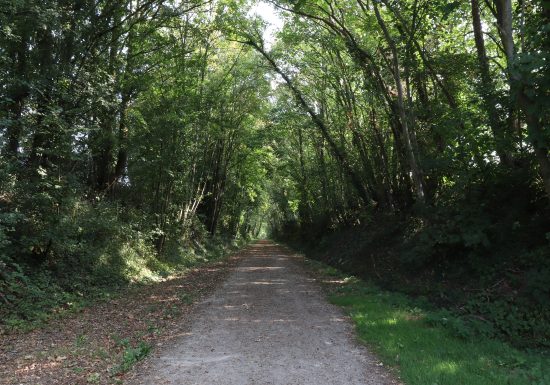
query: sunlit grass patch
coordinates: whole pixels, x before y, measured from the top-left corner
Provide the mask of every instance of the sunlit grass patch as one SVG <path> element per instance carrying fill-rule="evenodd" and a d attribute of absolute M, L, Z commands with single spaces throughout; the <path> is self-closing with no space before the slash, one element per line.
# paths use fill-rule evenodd
<path fill-rule="evenodd" d="M 330 301 L 345 308 L 354 322 L 359 339 L 368 345 L 385 364 L 396 369 L 406 385 L 537 385 L 550 384 L 550 359 L 545 352 L 527 352 L 518 350 L 503 342 L 484 338 L 469 339 L 456 337 L 446 326 L 431 323 L 430 319 L 433 315 L 429 307 L 419 307 L 417 302 L 401 294 L 384 291 L 371 284 L 340 275 L 343 278 L 337 288 L 333 288 Z M 326 277 L 327 270 L 317 263 L 312 263 L 317 271 Z M 330 269 L 330 278 L 335 277 L 335 272 Z"/>

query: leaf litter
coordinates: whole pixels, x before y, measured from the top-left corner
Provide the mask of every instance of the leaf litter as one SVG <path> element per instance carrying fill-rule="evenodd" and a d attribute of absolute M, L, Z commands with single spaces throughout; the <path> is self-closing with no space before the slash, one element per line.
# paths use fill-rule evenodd
<path fill-rule="evenodd" d="M 120 384 L 133 364 L 144 357 L 151 350 L 162 346 L 187 331 L 194 309 L 194 304 L 212 292 L 226 276 L 229 270 L 237 261 L 237 255 L 225 259 L 188 270 L 180 275 L 159 283 L 126 289 L 113 299 L 84 308 L 81 312 L 50 321 L 45 327 L 26 333 L 18 332 L 0 336 L 0 385 Z"/>

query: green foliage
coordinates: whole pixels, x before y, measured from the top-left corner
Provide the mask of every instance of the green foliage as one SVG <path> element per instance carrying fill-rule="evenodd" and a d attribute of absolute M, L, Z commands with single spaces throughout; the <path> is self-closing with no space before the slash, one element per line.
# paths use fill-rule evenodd
<path fill-rule="evenodd" d="M 436 261 L 444 261 L 458 259 L 466 259 L 473 260 L 489 253 L 491 242 L 488 236 L 488 231 L 491 224 L 489 218 L 483 215 L 479 215 L 479 210 L 461 206 L 458 210 L 441 210 L 430 217 L 430 224 L 419 231 L 412 242 L 413 247 L 403 252 L 403 259 L 405 263 L 421 266 L 432 264 Z"/>
<path fill-rule="evenodd" d="M 122 358 L 122 362 L 117 366 L 113 368 L 113 374 L 120 374 L 128 371 L 133 365 L 141 360 L 147 356 L 151 350 L 152 347 L 144 341 L 140 341 L 138 345 L 134 347 L 126 347 L 123 353 Z"/>
<path fill-rule="evenodd" d="M 550 328 L 549 323 L 550 315 L 548 306 L 536 307 L 523 298 L 513 299 L 496 299 L 488 302 L 486 298 L 471 298 L 466 304 L 463 311 L 466 315 L 461 316 L 464 329 L 468 331 L 468 336 L 472 337 L 479 334 L 487 336 L 504 338 L 521 347 L 539 346 L 544 347 L 550 347 Z"/>
<path fill-rule="evenodd" d="M 45 223 L 40 226 L 55 226 L 56 230 L 50 233 L 51 245 L 47 256 L 43 257 L 32 249 L 18 264 L 4 254 L 0 259 L 0 297 L 3 303 L 0 312 L 3 329 L 29 329 L 40 325 L 52 317 L 69 312 L 77 312 L 91 300 L 100 299 L 119 288 L 134 283 L 145 283 L 162 279 L 181 270 L 225 255 L 232 243 L 225 239 L 203 239 L 207 246 L 197 242 L 193 247 L 181 243 L 176 245 L 172 254 L 158 255 L 152 244 L 153 234 L 134 228 L 140 215 L 119 211 L 111 205 L 102 204 L 92 205 L 86 202 L 76 202 L 62 224 L 54 217 L 55 224 Z M 27 237 L 27 242 L 34 245 L 44 239 Z"/>
<path fill-rule="evenodd" d="M 470 191 L 459 195 L 460 186 L 449 187 L 447 195 L 440 197 L 439 206 L 423 207 L 405 217 L 378 214 L 366 225 L 346 230 L 340 230 L 316 240 L 307 250 L 317 257 L 346 271 L 376 280 L 385 286 L 417 296 L 426 296 L 432 304 L 440 308 L 447 308 L 449 313 L 439 317 L 456 335 L 469 340 L 482 336 L 503 339 L 519 347 L 548 347 L 550 324 L 548 283 L 550 279 L 547 256 L 550 248 L 546 235 L 548 216 L 545 201 L 528 195 L 529 187 L 519 183 L 515 176 L 504 176 L 496 174 L 489 181 L 481 179 L 474 183 L 469 182 Z M 507 210 L 503 216 L 502 209 L 506 204 Z M 500 183 L 506 183 L 506 190 Z"/>
<path fill-rule="evenodd" d="M 219 19 L 213 18 L 208 4 L 192 1 L 171 3 L 155 1 L 138 6 L 130 0 L 111 4 L 86 0 L 74 3 L 51 1 L 7 1 L 0 16 L 0 243 L 0 313 L 3 329 L 32 327 L 59 313 L 77 310 L 88 301 L 127 285 L 161 279 L 186 268 L 223 255 L 232 244 L 244 241 L 260 230 L 266 208 L 265 173 L 266 153 L 261 135 L 269 85 L 255 55 L 224 37 Z M 236 2 L 225 2 L 236 12 L 241 12 Z"/>

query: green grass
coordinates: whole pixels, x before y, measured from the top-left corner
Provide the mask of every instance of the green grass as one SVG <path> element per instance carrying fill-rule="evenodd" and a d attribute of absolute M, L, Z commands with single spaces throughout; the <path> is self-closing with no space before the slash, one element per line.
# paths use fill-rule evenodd
<path fill-rule="evenodd" d="M 354 321 L 359 339 L 368 345 L 386 365 L 395 368 L 406 385 L 550 385 L 550 359 L 545 352 L 527 352 L 518 350 L 503 342 L 482 337 L 468 338 L 458 338 L 452 329 L 430 321 L 440 316 L 437 312 L 420 306 L 418 302 L 401 294 L 383 291 L 375 286 L 352 277 L 344 278 L 330 296 L 331 302 L 344 307 Z M 316 262 L 311 262 L 312 266 L 325 277 L 343 277 L 335 269 L 327 267 Z"/>
<path fill-rule="evenodd" d="M 133 365 L 147 356 L 150 352 L 152 348 L 148 343 L 142 341 L 135 347 L 126 347 L 122 357 L 122 362 L 118 365 L 113 368 L 113 374 L 120 374 L 128 371 Z"/>

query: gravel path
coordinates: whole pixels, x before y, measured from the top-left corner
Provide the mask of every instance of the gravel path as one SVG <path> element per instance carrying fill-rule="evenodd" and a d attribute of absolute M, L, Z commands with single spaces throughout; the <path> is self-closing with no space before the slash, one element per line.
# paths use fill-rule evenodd
<path fill-rule="evenodd" d="M 210 297 L 199 305 L 198 313 L 188 333 L 170 347 L 166 347 L 145 361 L 126 384 L 247 385 L 251 384 L 310 385 L 355 385 L 360 384 L 379 385 L 394 384 L 392 377 L 365 348 L 355 342 L 352 328 L 338 307 L 326 303 L 319 286 L 305 272 L 300 265 L 299 257 L 291 255 L 284 249 L 266 241 L 262 241 L 248 248 L 241 260 L 224 284 Z"/>

